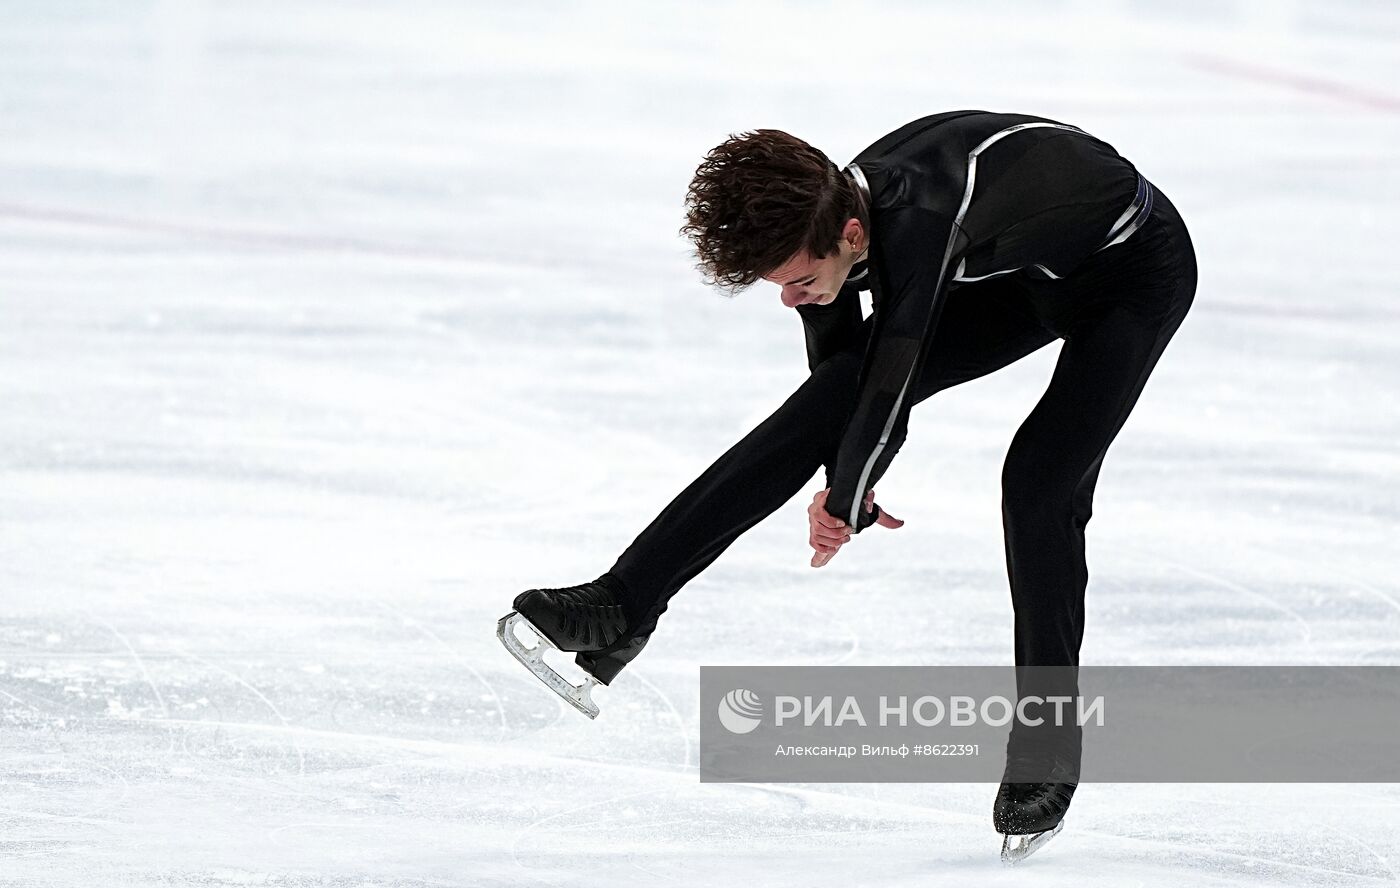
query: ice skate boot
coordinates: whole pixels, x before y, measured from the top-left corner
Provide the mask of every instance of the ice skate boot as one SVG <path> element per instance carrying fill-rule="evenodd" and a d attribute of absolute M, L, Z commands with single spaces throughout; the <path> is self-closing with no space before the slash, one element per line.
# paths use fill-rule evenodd
<path fill-rule="evenodd" d="M 1006 774 L 997 794 L 993 811 L 994 828 L 1004 836 L 1001 857 L 1004 864 L 1016 864 L 1037 851 L 1062 830 L 1064 817 L 1077 787 L 1078 769 L 1075 761 L 1056 755 L 1049 764 L 1042 764 L 1038 767 L 1027 757 L 1010 754 Z M 1011 775 L 1029 773 L 1043 774 L 1053 779 L 1043 782 L 1008 782 Z"/>
<path fill-rule="evenodd" d="M 562 698 L 590 718 L 596 718 L 600 711 L 591 698 L 591 688 L 611 682 L 617 671 L 606 674 L 591 668 L 588 655 L 612 649 L 628 630 L 628 620 L 622 605 L 624 592 L 621 582 L 610 574 L 605 574 L 597 580 L 576 586 L 556 589 L 531 589 L 516 597 L 513 611 L 498 621 L 497 636 L 509 652 Z M 581 684 L 574 684 L 543 661 L 546 648 L 578 654 L 576 661 L 586 674 Z M 539 641 L 529 647 L 514 631 L 520 625 L 527 626 Z"/>

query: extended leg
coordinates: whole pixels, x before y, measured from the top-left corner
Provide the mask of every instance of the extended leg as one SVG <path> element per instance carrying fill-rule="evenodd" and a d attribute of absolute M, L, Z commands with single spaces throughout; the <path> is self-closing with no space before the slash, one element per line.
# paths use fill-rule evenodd
<path fill-rule="evenodd" d="M 634 629 L 609 650 L 578 656 L 580 665 L 606 682 L 641 651 L 672 595 L 719 556 L 741 534 L 800 492 L 822 465 L 833 458 L 856 395 L 862 354 L 847 351 L 823 363 L 775 413 L 742 439 L 692 483 L 637 537 L 609 572 L 622 580 L 628 589 Z M 1002 280 L 994 285 L 973 285 L 950 293 L 915 398 L 920 401 L 939 389 L 995 371 L 1054 339 L 1027 311 L 1014 305 L 1023 296 L 1016 285 Z"/>
<path fill-rule="evenodd" d="M 860 367 L 860 355 L 848 351 L 823 362 L 776 411 L 731 448 L 679 494 L 632 543 L 609 571 L 625 583 L 631 631 L 610 648 L 595 654 L 579 654 L 578 663 L 605 683 L 641 651 L 672 595 L 717 558 L 738 537 L 786 502 L 806 484 L 834 450 L 855 397 Z"/>

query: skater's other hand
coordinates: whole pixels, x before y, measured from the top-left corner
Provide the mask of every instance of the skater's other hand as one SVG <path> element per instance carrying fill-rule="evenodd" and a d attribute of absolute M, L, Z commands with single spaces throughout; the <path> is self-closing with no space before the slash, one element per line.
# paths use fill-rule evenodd
<path fill-rule="evenodd" d="M 828 488 L 817 493 L 808 509 L 809 517 L 809 543 L 815 551 L 810 565 L 815 568 L 825 566 L 851 537 L 850 528 L 846 522 L 829 514 L 826 509 L 826 503 L 830 492 Z M 891 529 L 901 527 L 904 523 L 881 508 L 875 523 Z M 874 490 L 870 490 L 865 497 L 866 512 L 874 511 Z"/>

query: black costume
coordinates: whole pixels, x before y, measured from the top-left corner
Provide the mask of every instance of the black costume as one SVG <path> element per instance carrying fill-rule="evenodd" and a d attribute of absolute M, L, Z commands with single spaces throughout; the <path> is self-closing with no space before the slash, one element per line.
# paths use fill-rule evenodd
<path fill-rule="evenodd" d="M 882 476 L 904 440 L 910 408 L 940 390 L 988 374 L 1059 338 L 1065 341 L 1049 387 L 1010 443 L 1002 475 L 1005 542 L 1015 621 L 1015 654 L 1019 677 L 1027 666 L 1078 667 L 1087 579 L 1084 532 L 1102 459 L 1195 296 L 1196 264 L 1190 237 L 1175 207 L 1107 144 L 1071 126 L 1031 116 L 960 110 L 917 120 L 878 140 L 845 169 L 869 202 L 871 238 L 868 269 L 857 266 L 833 303 L 801 305 L 811 375 L 777 410 L 688 486 L 634 541 L 608 572 L 625 586 L 626 632 L 604 650 L 578 654 L 578 664 L 606 683 L 642 649 L 672 595 L 722 553 L 740 535 L 805 488 L 817 470 L 827 465 L 828 511 L 860 530 L 874 520 L 860 509 L 864 494 Z M 873 314 L 862 320 L 858 290 L 872 288 Z"/>

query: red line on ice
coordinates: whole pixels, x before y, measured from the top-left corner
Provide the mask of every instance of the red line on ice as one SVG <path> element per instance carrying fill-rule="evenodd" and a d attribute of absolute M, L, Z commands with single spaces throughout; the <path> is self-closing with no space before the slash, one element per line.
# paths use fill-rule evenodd
<path fill-rule="evenodd" d="M 469 261 L 472 257 L 455 251 L 376 241 L 344 236 L 251 230 L 127 217 L 89 212 L 8 204 L 0 204 L 0 217 L 4 217 L 118 230 L 189 236 L 212 240 L 283 249 L 302 249 L 362 253 L 397 258 L 409 258 L 456 262 Z"/>
<path fill-rule="evenodd" d="M 1370 90 L 1306 75 L 1204 54 L 1189 54 L 1185 60 L 1192 66 L 1216 73 L 1286 88 L 1299 92 L 1320 96 L 1391 112 L 1400 112 L 1400 96 Z"/>

